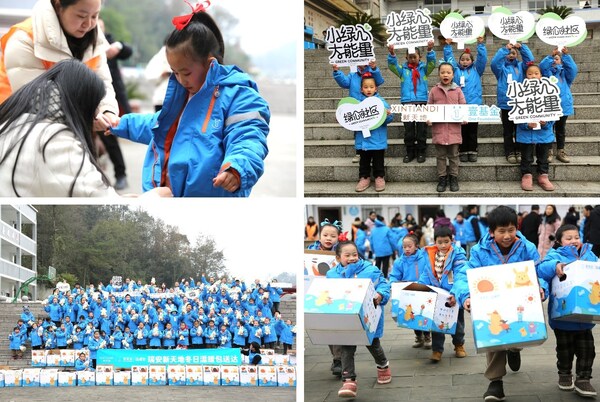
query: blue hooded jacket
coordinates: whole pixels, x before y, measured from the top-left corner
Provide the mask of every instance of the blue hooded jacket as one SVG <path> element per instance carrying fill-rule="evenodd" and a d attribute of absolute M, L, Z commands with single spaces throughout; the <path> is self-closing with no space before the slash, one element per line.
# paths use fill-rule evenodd
<path fill-rule="evenodd" d="M 208 71 L 205 82 L 199 91 L 188 100 L 189 92 L 177 82 L 173 74 L 170 79 L 162 110 L 154 114 L 126 114 L 121 118 L 119 126 L 111 130 L 117 136 L 149 145 L 143 168 L 143 192 L 160 186 L 162 170 L 166 159 L 165 144 L 167 134 L 182 112 L 168 159 L 168 178 L 174 197 L 190 196 L 195 197 L 247 197 L 264 171 L 264 160 L 268 152 L 266 138 L 269 131 L 270 112 L 266 101 L 259 95 L 257 87 L 250 77 L 235 66 L 224 66 L 213 60 Z M 213 180 L 220 172 L 230 168 L 235 169 L 240 175 L 240 188 L 232 193 L 220 187 L 213 187 Z"/>
<path fill-rule="evenodd" d="M 455 220 L 452 221 L 455 231 L 455 240 L 460 242 L 462 246 L 465 245 L 469 242 L 475 242 L 475 236 L 471 222 L 467 221 L 463 219 L 462 223 L 459 223 Z"/>
<path fill-rule="evenodd" d="M 452 52 L 452 45 L 444 45 L 444 57 L 445 61 L 451 63 L 454 69 L 454 81 L 457 85 L 461 86 L 460 78 L 464 76 L 464 84 L 461 88 L 465 97 L 467 104 L 475 104 L 479 105 L 483 104 L 481 78 L 483 75 L 487 61 L 487 50 L 484 43 L 479 43 L 477 46 L 477 56 L 474 63 L 473 63 L 468 67 L 463 67 L 455 59 Z"/>
<path fill-rule="evenodd" d="M 583 243 L 579 251 L 573 246 L 562 246 L 555 249 L 550 249 L 542 261 L 536 267 L 537 275 L 548 283 L 550 298 L 548 305 L 549 319 L 549 324 L 552 329 L 558 329 L 570 331 L 575 331 L 591 329 L 596 325 L 592 323 L 573 322 L 551 319 L 550 314 L 553 304 L 554 296 L 552 290 L 552 281 L 556 273 L 556 267 L 557 263 L 563 263 L 568 264 L 578 260 L 595 262 L 599 260 L 592 251 L 592 244 Z"/>
<path fill-rule="evenodd" d="M 440 279 L 436 278 L 435 269 L 432 265 L 431 258 L 436 258 L 435 257 L 435 253 L 439 250 L 437 246 L 433 245 L 434 246 L 428 246 L 424 249 L 424 253 L 430 258 L 427 258 L 427 267 L 421 274 L 418 281 L 420 283 L 433 286 L 444 289 L 451 292 L 454 285 L 454 280 L 458 275 L 459 279 L 463 273 L 463 268 L 466 261 L 466 254 L 463 248 L 453 245 L 446 256 L 444 263 L 444 268 Z"/>
<path fill-rule="evenodd" d="M 528 127 L 528 124 L 525 123 L 516 125 L 516 142 L 520 143 L 529 144 L 545 144 L 552 143 L 555 137 L 553 129 L 555 121 L 547 121 L 545 125 L 541 126 L 540 130 L 534 130 Z"/>
<path fill-rule="evenodd" d="M 372 281 L 376 292 L 382 295 L 382 299 L 380 304 L 382 307 L 382 312 L 374 338 L 380 338 L 383 336 L 384 324 L 384 307 L 387 303 L 390 297 L 391 289 L 389 282 L 386 280 L 381 271 L 370 263 L 364 260 L 359 260 L 357 263 L 349 264 L 345 267 L 340 264 L 334 268 L 329 270 L 326 275 L 327 278 L 367 278 Z"/>
<path fill-rule="evenodd" d="M 369 238 L 369 237 L 365 231 L 361 229 L 358 229 L 356 233 L 356 238 L 354 242 L 360 255 L 364 257 L 366 252 L 366 242 Z"/>
<path fill-rule="evenodd" d="M 403 104 L 407 103 L 422 102 L 426 103 L 428 100 L 428 77 L 434 69 L 436 64 L 435 51 L 432 50 L 427 53 L 426 62 L 419 61 L 417 69 L 420 76 L 417 82 L 416 92 L 412 79 L 412 71 L 408 66 L 408 62 L 404 62 L 401 66 L 398 62 L 397 56 L 388 54 L 387 60 L 389 69 L 397 76 L 399 77 L 401 82 L 400 87 L 400 97 Z"/>
<path fill-rule="evenodd" d="M 408 256 L 403 254 L 395 260 L 388 280 L 392 283 L 402 281 L 416 282 L 422 273 L 428 269 L 430 269 L 430 264 L 428 263 L 427 256 L 423 249 L 417 249 L 415 254 Z"/>
<path fill-rule="evenodd" d="M 507 255 L 503 255 L 494 239 L 488 231 L 479 241 L 476 245 L 471 248 L 469 260 L 465 263 L 462 270 L 455 274 L 455 283 L 452 292 L 455 296 L 461 307 L 463 307 L 466 300 L 470 295 L 466 274 L 467 270 L 490 266 L 520 262 L 531 260 L 535 262 L 539 260 L 539 254 L 535 245 L 527 240 L 520 232 L 517 232 L 516 239 Z M 545 282 L 539 281 L 543 287 Z"/>
<path fill-rule="evenodd" d="M 371 245 L 371 249 L 377 257 L 383 257 L 387 256 L 392 255 L 396 247 L 395 237 L 390 228 L 385 225 L 385 223 L 375 219 L 375 227 L 371 231 L 370 239 Z"/>
<path fill-rule="evenodd" d="M 361 96 L 362 74 L 367 72 L 371 73 L 377 86 L 384 84 L 384 79 L 379 68 L 372 69 L 368 64 L 361 72 L 359 72 L 344 74 L 341 70 L 333 71 L 333 77 L 338 85 L 342 88 L 349 89 L 349 96 L 357 99 Z"/>
<path fill-rule="evenodd" d="M 571 86 L 578 72 L 578 68 L 572 57 L 568 54 L 562 54 L 562 64 L 553 66 L 554 60 L 552 56 L 547 56 L 538 64 L 543 76 L 548 77 L 555 76 L 558 80 L 558 84 L 560 91 L 561 106 L 563 111 L 563 115 L 569 116 L 574 114 L 574 102 L 571 90 Z"/>
<path fill-rule="evenodd" d="M 370 131 L 370 136 L 365 138 L 360 130 L 355 132 L 356 140 L 356 149 L 363 150 L 384 150 L 388 148 L 387 135 L 387 125 L 393 121 L 393 114 L 388 114 L 383 124 L 375 129 Z M 377 93 L 374 96 L 382 100 L 385 108 L 386 112 L 390 110 L 389 104 Z M 361 101 L 369 97 L 362 94 L 357 99 Z"/>
<path fill-rule="evenodd" d="M 512 109 L 508 104 L 509 99 L 506 94 L 508 87 L 508 78 L 510 73 L 512 76 L 512 80 L 520 82 L 525 78 L 525 70 L 528 62 L 533 61 L 534 57 L 531 51 L 526 44 L 521 44 L 521 48 L 520 52 L 522 57 L 522 62 L 516 59 L 512 61 L 508 61 L 505 57 L 509 54 L 509 50 L 505 47 L 501 47 L 497 52 L 491 62 L 491 69 L 497 80 L 497 105 L 500 109 L 509 110 Z"/>

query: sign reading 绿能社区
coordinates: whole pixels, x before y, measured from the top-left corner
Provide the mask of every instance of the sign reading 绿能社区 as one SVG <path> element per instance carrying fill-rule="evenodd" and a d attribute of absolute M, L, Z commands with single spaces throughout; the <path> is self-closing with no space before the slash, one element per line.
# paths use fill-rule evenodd
<path fill-rule="evenodd" d="M 585 20 L 578 16 L 572 15 L 563 20 L 561 17 L 554 13 L 547 13 L 542 15 L 536 25 L 536 35 L 544 42 L 557 47 L 561 49 L 565 47 L 572 47 L 581 43 L 587 36 L 587 32 Z"/>
<path fill-rule="evenodd" d="M 365 65 L 375 58 L 373 47 L 373 36 L 371 32 L 371 28 L 369 24 L 360 24 L 356 25 L 343 25 L 338 28 L 332 26 L 327 29 L 325 39 L 327 43 L 327 48 L 331 53 L 329 57 L 329 63 L 341 66 L 354 66 Z"/>
<path fill-rule="evenodd" d="M 432 29 L 430 13 L 429 9 L 419 9 L 415 10 L 401 10 L 399 14 L 393 11 L 387 15 L 385 24 L 387 28 L 386 31 L 390 35 L 386 42 L 388 46 L 392 45 L 396 48 L 407 48 L 410 53 L 415 53 L 415 48 L 421 46 L 427 46 L 428 42 L 434 40 Z"/>
<path fill-rule="evenodd" d="M 520 11 L 514 14 L 508 9 L 504 7 L 498 7 L 493 11 L 488 20 L 488 26 L 493 35 L 499 38 L 509 40 L 510 43 L 514 44 L 518 41 L 522 41 L 531 37 L 535 32 L 535 17 L 530 12 L 524 11 Z"/>
<path fill-rule="evenodd" d="M 451 39 L 456 43 L 458 49 L 463 49 L 466 42 L 468 44 L 476 42 L 477 38 L 485 35 L 485 25 L 482 19 L 476 16 L 471 16 L 464 18 L 461 14 L 452 12 L 446 16 L 440 25 L 440 30 L 445 39 Z"/>
<path fill-rule="evenodd" d="M 220 349 L 175 349 L 129 350 L 107 349 L 99 349 L 97 353 L 97 365 L 112 365 L 116 368 L 130 368 L 134 366 L 155 364 L 156 365 L 175 365 L 173 364 L 202 365 L 212 364 L 221 365 L 238 365 L 242 364 L 240 349 L 234 348 L 224 348 Z"/>
<path fill-rule="evenodd" d="M 338 103 L 338 107 L 336 111 L 336 118 L 339 124 L 345 128 L 352 131 L 362 131 L 363 137 L 366 138 L 370 137 L 370 131 L 379 127 L 384 123 L 387 116 L 387 112 L 385 106 L 380 98 L 373 96 L 366 98 L 361 102 L 351 97 L 344 98 Z"/>
<path fill-rule="evenodd" d="M 510 120 L 516 123 L 525 123 L 545 121 L 557 121 L 563 115 L 560 97 L 560 90 L 557 84 L 557 77 L 543 77 L 540 79 L 524 79 L 523 82 L 512 81 L 508 86 L 506 94 L 510 99 L 507 103 L 511 108 L 508 116 Z"/>

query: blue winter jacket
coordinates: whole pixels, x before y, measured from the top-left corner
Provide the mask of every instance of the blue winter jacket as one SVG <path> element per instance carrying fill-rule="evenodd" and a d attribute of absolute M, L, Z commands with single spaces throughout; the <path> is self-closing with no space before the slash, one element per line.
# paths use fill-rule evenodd
<path fill-rule="evenodd" d="M 477 46 L 477 55 L 474 62 L 468 67 L 464 68 L 455 59 L 452 52 L 452 45 L 444 45 L 444 57 L 445 61 L 451 63 L 454 69 L 454 82 L 461 87 L 467 104 L 475 104 L 479 105 L 483 104 L 481 76 L 482 78 L 487 62 L 487 50 L 484 43 L 479 43 Z M 461 86 L 461 77 L 464 77 L 464 86 Z"/>
<path fill-rule="evenodd" d="M 333 77 L 338 85 L 342 88 L 349 89 L 349 96 L 358 99 L 362 95 L 361 91 L 362 81 L 362 74 L 367 72 L 371 73 L 377 86 L 384 84 L 384 79 L 379 68 L 372 69 L 368 64 L 361 72 L 356 72 L 354 73 L 350 72 L 346 75 L 341 70 L 333 71 Z"/>
<path fill-rule="evenodd" d="M 547 121 L 545 125 L 541 126 L 541 129 L 537 130 L 534 130 L 528 127 L 528 124 L 525 123 L 516 125 L 516 142 L 520 143 L 529 144 L 546 144 L 554 142 L 554 133 L 553 128 L 555 121 Z"/>
<path fill-rule="evenodd" d="M 35 329 L 32 329 L 30 333 L 29 338 L 32 347 L 39 346 L 43 345 L 42 344 L 42 339 L 38 332 L 39 327 Z"/>
<path fill-rule="evenodd" d="M 391 229 L 382 222 L 378 220 L 375 220 L 375 225 L 371 232 L 370 239 L 371 245 L 371 249 L 376 256 L 377 257 L 383 257 L 392 255 L 396 247 L 396 243 Z"/>
<path fill-rule="evenodd" d="M 412 78 L 412 72 L 405 61 L 401 66 L 398 62 L 397 56 L 388 54 L 387 60 L 389 69 L 397 76 L 399 77 L 401 82 L 400 89 L 401 103 L 428 102 L 428 77 L 435 68 L 436 64 L 435 51 L 432 50 L 427 53 L 426 62 L 420 61 L 417 68 L 421 77 L 417 82 L 416 94 Z"/>
<path fill-rule="evenodd" d="M 326 275 L 327 278 L 367 278 L 372 281 L 376 292 L 382 295 L 382 302 L 381 300 L 382 312 L 374 338 L 380 338 L 383 336 L 384 326 L 384 306 L 386 305 L 390 297 L 391 291 L 390 283 L 385 278 L 380 270 L 369 262 L 364 260 L 359 260 L 357 263 L 349 264 L 345 267 L 340 264 L 334 268 L 329 270 Z"/>
<path fill-rule="evenodd" d="M 101 342 L 103 341 L 102 338 L 95 339 L 94 337 L 91 337 L 88 344 L 88 348 L 90 352 L 90 359 L 96 359 L 97 353 L 97 352 L 100 347 Z"/>
<path fill-rule="evenodd" d="M 525 70 L 528 62 L 533 61 L 534 57 L 531 51 L 526 44 L 521 44 L 521 50 L 520 50 L 522 61 L 514 60 L 510 62 L 505 58 L 509 54 L 509 50 L 505 47 L 501 47 L 497 52 L 491 62 L 491 68 L 497 80 L 497 105 L 500 109 L 509 110 L 512 109 L 508 104 L 509 99 L 506 94 L 508 87 L 508 78 L 511 73 L 513 81 L 521 82 L 525 76 Z"/>
<path fill-rule="evenodd" d="M 466 300 L 470 295 L 466 274 L 467 270 L 490 266 L 520 262 L 531 260 L 535 262 L 539 260 L 539 254 L 535 245 L 527 240 L 520 232 L 517 232 L 517 237 L 508 254 L 504 256 L 493 238 L 487 233 L 482 237 L 476 245 L 471 248 L 469 260 L 464 265 L 463 270 L 459 273 L 455 273 L 455 283 L 452 291 L 462 308 Z M 544 285 L 540 280 L 540 285 Z"/>
<path fill-rule="evenodd" d="M 563 263 L 568 264 L 578 260 L 595 262 L 599 260 L 592 251 L 592 244 L 584 243 L 579 250 L 572 246 L 562 246 L 555 249 L 550 249 L 542 261 L 536 267 L 537 275 L 548 283 L 550 298 L 548 306 L 549 317 L 554 302 L 554 295 L 552 291 L 552 281 L 556 273 L 556 267 L 557 263 Z M 552 329 L 556 329 L 576 331 L 591 329 L 596 325 L 592 323 L 573 322 L 558 320 L 549 318 L 549 323 Z"/>
<path fill-rule="evenodd" d="M 23 332 L 15 333 L 14 331 L 7 337 L 10 341 L 10 346 L 9 346 L 11 350 L 19 350 L 21 345 L 25 342 L 26 338 L 26 334 L 21 333 Z"/>
<path fill-rule="evenodd" d="M 463 248 L 453 245 L 451 250 L 448 253 L 444 262 L 444 268 L 442 274 L 441 279 L 436 278 L 435 269 L 430 259 L 435 258 L 435 254 L 438 250 L 438 246 L 432 245 L 434 246 L 428 246 L 424 249 L 424 253 L 428 256 L 427 261 L 427 267 L 420 275 L 418 281 L 420 283 L 433 286 L 444 289 L 451 292 L 455 282 L 455 278 L 457 277 L 466 276 L 463 272 L 466 261 L 466 254 Z"/>
<path fill-rule="evenodd" d="M 227 329 L 225 332 L 219 331 L 218 335 L 219 337 L 219 347 L 224 348 L 231 348 L 232 346 L 231 342 L 232 338 L 231 334 Z"/>
<path fill-rule="evenodd" d="M 568 54 L 562 54 L 562 64 L 553 66 L 554 60 L 552 56 L 547 56 L 538 64 L 543 76 L 549 77 L 554 76 L 558 79 L 558 84 L 560 91 L 561 106 L 563 111 L 563 115 L 569 116 L 574 114 L 574 102 L 570 87 L 574 80 L 578 72 L 578 68 L 572 57 Z"/>
<path fill-rule="evenodd" d="M 269 297 L 271 302 L 275 303 L 276 302 L 280 302 L 281 300 L 281 296 L 283 293 L 283 289 L 279 287 L 271 287 L 270 284 L 267 286 L 267 290 L 269 293 Z"/>
<path fill-rule="evenodd" d="M 422 273 L 428 269 L 430 269 L 426 254 L 423 249 L 418 249 L 415 254 L 408 256 L 403 254 L 394 261 L 391 272 L 389 276 L 389 280 L 392 284 L 394 282 L 405 281 L 416 282 Z"/>
<path fill-rule="evenodd" d="M 63 316 L 63 311 L 61 306 L 57 303 L 51 303 L 53 304 L 49 304 L 45 307 L 45 311 L 48 312 L 50 317 L 52 321 L 58 321 L 62 320 Z"/>
<path fill-rule="evenodd" d="M 168 161 L 168 173 L 171 190 L 176 197 L 188 196 L 197 197 L 246 197 L 263 173 L 265 158 L 268 152 L 266 138 L 269 131 L 270 111 L 267 103 L 260 95 L 254 81 L 237 67 L 221 65 L 214 59 L 208 71 L 205 82 L 198 93 L 188 100 L 189 92 L 177 82 L 173 74 L 170 79 L 162 110 L 154 114 L 127 114 L 122 117 L 118 127 L 111 129 L 115 135 L 149 145 L 143 168 L 143 192 L 160 186 L 162 169 L 165 161 L 165 139 L 183 109 Z M 213 180 L 220 172 L 229 168 L 237 170 L 240 177 L 240 188 L 232 193 L 220 187 L 213 187 Z"/>
<path fill-rule="evenodd" d="M 282 320 L 276 320 L 275 324 L 279 335 L 279 339 L 281 343 L 284 343 L 289 345 L 293 345 L 293 339 L 295 335 L 292 331 L 293 325 L 289 325 Z"/>
<path fill-rule="evenodd" d="M 244 346 L 246 345 L 246 339 L 248 335 L 248 333 L 247 329 L 243 326 L 237 327 L 236 325 L 234 332 L 234 334 L 233 343 L 237 345 Z M 242 332 L 241 334 L 238 332 Z"/>
<path fill-rule="evenodd" d="M 320 241 L 317 240 L 312 244 L 307 247 L 307 249 L 312 250 L 322 250 Z M 328 251 L 335 251 L 337 246 L 337 242 L 336 244 L 334 244 L 331 250 L 325 250 Z"/>
<path fill-rule="evenodd" d="M 75 361 L 75 370 L 78 371 L 84 371 L 90 369 L 89 362 L 87 359 L 85 361 L 81 361 L 81 359 L 77 358 Z"/>
<path fill-rule="evenodd" d="M 363 257 L 365 256 L 366 250 L 366 242 L 369 238 L 367 234 L 364 230 L 360 229 L 358 229 L 356 233 L 356 238 L 354 242 L 358 250 L 359 254 Z"/>
<path fill-rule="evenodd" d="M 392 234 L 394 237 L 394 251 L 397 251 L 398 253 L 402 253 L 402 242 L 404 238 L 408 233 L 408 229 L 404 227 L 400 226 L 401 227 L 392 227 L 391 230 Z"/>
<path fill-rule="evenodd" d="M 393 114 L 388 114 L 383 124 L 375 129 L 370 131 L 370 136 L 365 138 L 361 131 L 355 131 L 355 148 L 358 150 L 363 150 L 367 151 L 372 150 L 386 150 L 388 145 L 387 138 L 387 125 L 393 121 Z M 390 110 L 389 104 L 377 93 L 373 95 L 382 100 L 385 108 L 386 112 Z M 368 97 L 362 94 L 356 100 L 362 101 Z"/>
<path fill-rule="evenodd" d="M 475 237 L 471 223 L 464 220 L 460 223 L 453 219 L 452 223 L 454 227 L 455 231 L 455 240 L 461 243 L 461 245 L 465 245 L 469 242 L 475 241 Z"/>

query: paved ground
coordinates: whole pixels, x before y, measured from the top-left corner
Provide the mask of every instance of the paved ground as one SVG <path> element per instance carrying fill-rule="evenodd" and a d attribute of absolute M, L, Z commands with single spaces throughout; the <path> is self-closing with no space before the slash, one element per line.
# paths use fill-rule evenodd
<path fill-rule="evenodd" d="M 434 364 L 429 361 L 431 351 L 411 348 L 414 337 L 412 330 L 397 328 L 390 317 L 388 304 L 386 311 L 385 335 L 382 340 L 382 344 L 390 361 L 393 378 L 391 384 L 381 385 L 376 384 L 376 370 L 371 356 L 365 347 L 358 347 L 356 358 L 358 393 L 356 401 L 426 401 L 430 402 L 445 401 L 483 401 L 482 395 L 487 389 L 488 382 L 483 375 L 485 368 L 485 354 L 477 355 L 474 349 L 470 315 L 465 313 L 467 358 L 457 359 L 454 355 L 450 336 L 446 337 L 445 352 L 440 363 Z M 543 345 L 524 349 L 522 353 L 522 366 L 519 372 L 512 372 L 507 367 L 508 373 L 504 380 L 504 387 L 507 402 L 544 402 L 585 400 L 572 392 L 560 391 L 557 386 L 556 362 L 554 349 L 555 345 L 554 335 L 550 331 L 549 338 Z M 304 401 L 342 401 L 336 395 L 342 383 L 330 374 L 331 357 L 327 346 L 315 346 L 305 337 L 305 373 Z M 600 331 L 597 326 L 594 330 L 596 349 L 600 351 Z M 593 378 L 591 384 L 600 391 L 600 380 Z"/>
<path fill-rule="evenodd" d="M 269 149 L 269 154 L 265 161 L 265 172 L 251 193 L 251 197 L 296 197 L 296 141 L 299 136 L 297 120 L 295 115 L 277 114 L 272 116 L 267 142 Z M 141 194 L 141 180 L 142 168 L 147 146 L 126 140 L 118 139 L 125 161 L 129 187 L 119 193 L 126 194 Z M 114 182 L 114 173 L 112 165 L 108 158 L 104 157 L 106 168 L 106 173 L 110 180 Z"/>
<path fill-rule="evenodd" d="M 124 387 L 115 386 L 109 387 L 101 387 L 48 388 L 0 388 L 0 402 L 42 402 L 55 401 L 66 402 L 135 400 L 139 402 L 162 401 L 184 401 L 188 402 L 202 400 L 214 402 L 223 402 L 261 400 L 272 402 L 287 402 L 296 400 L 296 388 L 252 387 L 216 387 L 166 386 Z"/>

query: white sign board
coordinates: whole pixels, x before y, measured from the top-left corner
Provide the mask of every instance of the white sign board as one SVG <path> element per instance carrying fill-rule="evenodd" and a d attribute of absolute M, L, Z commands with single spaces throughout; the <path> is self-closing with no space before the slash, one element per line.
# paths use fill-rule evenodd
<path fill-rule="evenodd" d="M 427 46 L 428 42 L 434 40 L 432 29 L 430 13 L 429 9 L 418 9 L 416 10 L 401 10 L 399 14 L 394 11 L 387 15 L 385 24 L 387 28 L 386 31 L 390 36 L 387 40 L 387 46 L 392 45 L 396 48 L 407 48 L 410 53 L 415 53 L 415 47 Z"/>
<path fill-rule="evenodd" d="M 338 103 L 338 107 L 336 111 L 336 118 L 339 124 L 345 128 L 352 131 L 361 131 L 365 139 L 371 136 L 370 130 L 380 127 L 384 123 L 387 116 L 386 109 L 381 99 L 374 96 L 366 98 L 360 102 L 354 98 L 348 97 L 344 98 Z"/>
<path fill-rule="evenodd" d="M 539 20 L 536 25 L 536 35 L 544 42 L 557 47 L 561 49 L 566 46 L 571 47 L 580 44 L 587 36 L 587 32 L 585 20 L 579 16 L 571 15 L 564 20 L 555 13 L 545 13 Z"/>
<path fill-rule="evenodd" d="M 510 43 L 514 44 L 518 41 L 522 41 L 531 37 L 535 31 L 535 18 L 533 14 L 527 11 L 520 11 L 514 14 L 508 9 L 504 7 L 496 7 L 488 19 L 488 26 L 491 32 L 498 38 L 509 40 Z"/>
<path fill-rule="evenodd" d="M 457 43 L 457 49 L 464 49 L 464 44 L 474 43 L 479 36 L 484 36 L 485 32 L 485 25 L 482 19 L 476 16 L 471 16 L 464 18 L 460 13 L 449 13 L 444 19 L 440 25 L 440 30 L 444 38 L 450 38 L 452 41 Z"/>
<path fill-rule="evenodd" d="M 329 57 L 329 63 L 344 66 L 352 66 L 365 65 L 375 58 L 373 47 L 373 37 L 370 25 L 366 24 L 359 24 L 357 25 L 343 25 L 338 28 L 332 26 L 327 29 L 325 39 L 327 43 L 327 48 L 331 53 Z"/>
<path fill-rule="evenodd" d="M 559 120 L 563 114 L 560 97 L 560 90 L 557 84 L 557 78 L 553 76 L 539 79 L 524 79 L 523 82 L 512 81 L 508 86 L 506 94 L 510 99 L 507 103 L 512 108 L 509 112 L 509 119 L 517 124 L 522 123 Z"/>

